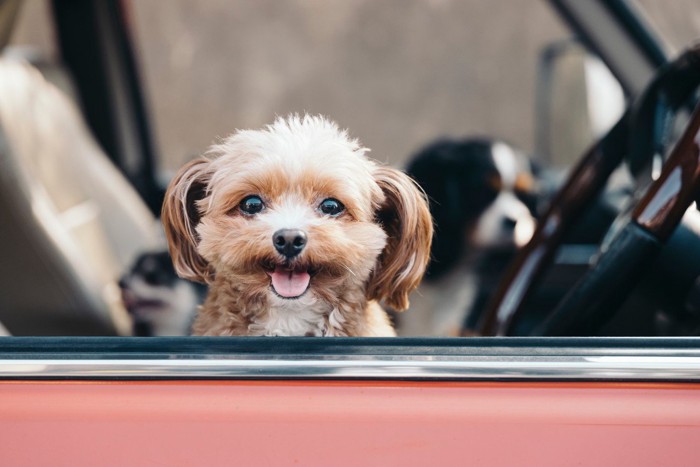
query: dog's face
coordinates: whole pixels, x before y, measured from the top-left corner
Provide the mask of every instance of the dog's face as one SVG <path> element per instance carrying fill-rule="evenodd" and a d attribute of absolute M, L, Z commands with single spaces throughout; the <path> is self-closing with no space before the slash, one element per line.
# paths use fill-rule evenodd
<path fill-rule="evenodd" d="M 122 277 L 119 282 L 124 304 L 132 317 L 135 335 L 149 336 L 186 335 L 197 307 L 201 302 L 202 298 L 199 290 L 202 286 L 181 279 L 177 276 L 168 252 L 153 252 L 140 255 L 129 272 Z"/>
<path fill-rule="evenodd" d="M 490 145 L 490 157 L 486 158 L 486 178 L 480 182 L 485 185 L 484 189 L 490 196 L 491 201 L 481 212 L 475 224 L 472 236 L 472 240 L 476 246 L 488 248 L 498 247 L 523 246 L 532 236 L 535 226 L 532 209 L 534 182 L 526 158 L 516 153 L 514 149 L 503 143 L 497 142 Z"/>
<path fill-rule="evenodd" d="M 377 166 L 365 157 L 366 150 L 331 123 L 319 117 L 291 117 L 258 131 L 239 131 L 211 150 L 206 157 L 193 161 L 181 170 L 168 189 L 162 217 L 176 269 L 183 277 L 212 283 L 221 281 L 234 284 L 247 300 L 283 306 L 296 302 L 308 306 L 320 300 L 332 304 L 349 291 L 361 291 L 367 299 L 385 299 L 393 308 L 404 309 L 407 305 L 407 294 L 418 284 L 427 263 L 432 232 L 429 212 L 421 193 L 408 177 L 393 169 Z"/>
<path fill-rule="evenodd" d="M 451 267 L 463 253 L 465 248 L 494 249 L 511 249 L 524 245 L 532 235 L 535 224 L 532 214 L 535 199 L 534 188 L 535 184 L 527 159 L 512 148 L 503 143 L 477 139 L 462 141 L 442 141 L 426 147 L 411 162 L 408 171 L 424 189 L 430 198 L 431 210 L 437 226 L 433 249 L 434 261 L 430 268 L 432 275 L 438 275 Z"/>

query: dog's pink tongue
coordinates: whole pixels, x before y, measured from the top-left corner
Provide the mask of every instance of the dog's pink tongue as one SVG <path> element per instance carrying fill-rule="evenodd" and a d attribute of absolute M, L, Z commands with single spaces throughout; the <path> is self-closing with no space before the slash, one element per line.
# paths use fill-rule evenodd
<path fill-rule="evenodd" d="M 310 281 L 310 277 L 309 273 L 305 271 L 301 272 L 291 271 L 278 266 L 274 272 L 267 273 L 271 276 L 272 285 L 276 293 L 285 298 L 293 298 L 302 295 L 308 287 Z"/>

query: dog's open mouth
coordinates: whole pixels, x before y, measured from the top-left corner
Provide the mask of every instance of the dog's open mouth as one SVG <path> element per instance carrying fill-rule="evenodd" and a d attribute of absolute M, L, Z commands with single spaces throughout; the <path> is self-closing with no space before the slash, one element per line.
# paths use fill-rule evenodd
<path fill-rule="evenodd" d="M 163 301 L 158 299 L 150 299 L 139 297 L 130 290 L 126 288 L 122 288 L 122 302 L 129 313 L 134 315 L 138 310 L 147 309 L 157 309 L 166 307 L 167 304 Z"/>
<path fill-rule="evenodd" d="M 265 270 L 271 279 L 271 286 L 276 294 L 284 298 L 297 298 L 304 294 L 309 287 L 311 276 L 309 269 L 300 267 L 292 268 L 285 265 L 277 265 L 272 268 Z"/>

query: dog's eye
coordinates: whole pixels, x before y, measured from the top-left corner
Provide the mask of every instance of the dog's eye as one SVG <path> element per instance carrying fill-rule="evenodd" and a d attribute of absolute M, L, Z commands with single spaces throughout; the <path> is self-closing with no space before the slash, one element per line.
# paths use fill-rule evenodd
<path fill-rule="evenodd" d="M 324 214 L 332 216 L 337 216 L 341 214 L 345 209 L 344 205 L 339 201 L 332 198 L 324 199 L 319 206 L 319 210 Z"/>
<path fill-rule="evenodd" d="M 150 271 L 146 273 L 145 273 L 143 277 L 146 282 L 151 285 L 159 285 L 163 283 L 164 283 L 164 281 L 161 275 L 156 271 Z"/>
<path fill-rule="evenodd" d="M 246 214 L 251 215 L 257 214 L 263 210 L 265 206 L 262 200 L 259 196 L 251 195 L 242 200 L 239 206 L 240 210 Z"/>

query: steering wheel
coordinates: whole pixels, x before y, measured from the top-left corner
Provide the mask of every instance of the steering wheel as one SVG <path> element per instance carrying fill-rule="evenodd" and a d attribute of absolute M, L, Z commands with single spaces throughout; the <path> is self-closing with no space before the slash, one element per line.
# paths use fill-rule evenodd
<path fill-rule="evenodd" d="M 700 45 L 689 50 L 659 70 L 655 78 L 634 105 L 630 106 L 614 127 L 586 153 L 552 201 L 528 244 L 520 251 L 506 273 L 483 319 L 480 331 L 482 335 L 509 335 L 524 312 L 524 304 L 550 265 L 566 235 L 603 190 L 611 173 L 626 159 L 631 172 L 638 176 L 663 154 L 671 122 L 680 108 L 684 107 L 700 84 Z M 596 262 L 535 331 L 538 335 L 559 335 L 584 334 L 607 320 L 636 284 L 644 270 L 680 222 L 684 213 L 700 192 L 700 134 L 700 110 L 695 109 L 680 139 L 663 165 L 660 176 L 654 180 L 633 209 L 622 214 L 613 224 L 601 248 Z"/>

